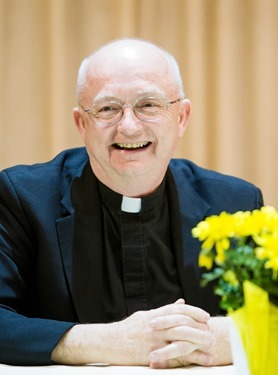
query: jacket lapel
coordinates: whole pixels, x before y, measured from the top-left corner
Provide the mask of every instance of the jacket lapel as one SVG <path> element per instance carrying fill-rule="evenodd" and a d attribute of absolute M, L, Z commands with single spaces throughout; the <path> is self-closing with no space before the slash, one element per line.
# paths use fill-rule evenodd
<path fill-rule="evenodd" d="M 62 203 L 68 215 L 56 221 L 57 230 L 63 263 L 66 276 L 78 319 L 78 321 L 83 323 L 90 322 L 101 322 L 102 290 L 102 225 L 101 220 L 102 216 L 98 190 L 97 180 L 93 174 L 89 163 L 87 163 L 80 176 L 74 179 L 69 189 L 63 198 Z"/>
<path fill-rule="evenodd" d="M 186 303 L 198 306 L 202 306 L 204 297 L 204 289 L 200 287 L 201 270 L 198 266 L 198 258 L 200 249 L 200 245 L 199 241 L 193 238 L 191 232 L 192 228 L 196 226 L 199 222 L 205 218 L 206 214 L 211 207 L 195 190 L 182 171 L 174 168 L 170 168 L 167 173 L 167 190 L 169 199 L 169 203 L 174 249 L 180 281 L 183 290 Z"/>

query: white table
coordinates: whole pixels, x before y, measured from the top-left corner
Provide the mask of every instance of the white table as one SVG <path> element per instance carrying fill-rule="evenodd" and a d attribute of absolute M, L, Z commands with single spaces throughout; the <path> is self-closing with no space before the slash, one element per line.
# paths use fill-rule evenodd
<path fill-rule="evenodd" d="M 167 375 L 235 375 L 235 371 L 233 366 L 206 367 L 194 366 L 181 368 L 157 370 L 151 369 L 148 367 L 144 367 L 114 366 L 63 366 L 59 365 L 49 366 L 9 366 L 0 364 L 0 374 L 3 375 L 81 375 L 85 374 L 98 375 Z"/>

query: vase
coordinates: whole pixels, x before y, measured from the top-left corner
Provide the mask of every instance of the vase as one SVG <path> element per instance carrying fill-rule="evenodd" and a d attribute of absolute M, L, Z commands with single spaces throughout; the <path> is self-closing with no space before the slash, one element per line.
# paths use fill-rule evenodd
<path fill-rule="evenodd" d="M 248 281 L 244 281 L 243 285 L 244 295 L 244 306 L 237 310 L 229 314 L 230 333 L 232 352 L 236 375 L 273 375 L 278 373 L 278 357 L 277 353 L 278 339 L 278 307 L 272 304 L 269 300 L 268 293 L 262 289 Z"/>
<path fill-rule="evenodd" d="M 233 362 L 233 364 L 235 368 L 235 375 L 250 375 L 250 373 L 247 359 L 241 338 L 237 328 L 233 320 L 229 317 L 228 319 L 229 325 L 229 331 L 231 346 Z"/>

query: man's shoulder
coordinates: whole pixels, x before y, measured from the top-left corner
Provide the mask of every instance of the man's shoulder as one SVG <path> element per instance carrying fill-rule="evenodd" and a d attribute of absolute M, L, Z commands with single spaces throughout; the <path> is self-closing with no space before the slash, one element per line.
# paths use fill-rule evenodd
<path fill-rule="evenodd" d="M 260 189 L 253 184 L 243 179 L 229 175 L 224 174 L 211 170 L 203 168 L 188 160 L 178 159 L 173 159 L 170 164 L 170 169 L 172 174 L 180 196 L 187 200 L 188 196 L 192 197 L 196 195 L 207 203 L 212 207 L 213 213 L 225 210 L 231 211 L 240 210 L 246 210 L 253 209 L 263 204 L 263 199 Z"/>
<path fill-rule="evenodd" d="M 46 162 L 29 165 L 17 165 L 3 170 L 2 172 L 8 175 L 11 179 L 24 178 L 37 180 L 36 179 L 48 180 L 47 179 L 56 178 L 54 177 L 60 178 L 74 176 L 83 170 L 84 166 L 88 160 L 88 156 L 86 151 L 84 147 L 74 148 L 65 150 L 60 153 L 51 160 Z"/>
<path fill-rule="evenodd" d="M 204 184 L 209 185 L 221 184 L 234 185 L 242 185 L 248 187 L 254 187 L 253 184 L 241 178 L 204 168 L 196 164 L 189 160 L 185 159 L 172 159 L 170 163 L 170 169 L 176 178 L 181 182 L 186 179 L 187 183 L 196 185 L 200 185 Z"/>
<path fill-rule="evenodd" d="M 51 160 L 46 162 L 29 165 L 17 165 L 3 170 L 0 174 L 0 183 L 6 184 L 9 181 L 20 190 L 29 190 L 41 192 L 45 189 L 49 191 L 57 189 L 62 189 L 70 184 L 74 178 L 80 176 L 88 160 L 88 156 L 85 148 L 79 147 L 81 148 L 76 148 L 65 150 L 60 153 Z"/>
<path fill-rule="evenodd" d="M 188 160 L 178 159 L 173 159 L 170 164 L 170 171 L 175 183 L 181 206 L 187 216 L 193 215 L 194 218 L 198 217 L 199 221 L 205 212 L 208 216 L 214 214 L 218 214 L 223 211 L 234 212 L 241 210 L 252 210 L 259 207 L 263 204 L 263 198 L 260 190 L 253 184 L 244 180 L 233 176 L 227 175 L 211 170 L 203 168 Z"/>

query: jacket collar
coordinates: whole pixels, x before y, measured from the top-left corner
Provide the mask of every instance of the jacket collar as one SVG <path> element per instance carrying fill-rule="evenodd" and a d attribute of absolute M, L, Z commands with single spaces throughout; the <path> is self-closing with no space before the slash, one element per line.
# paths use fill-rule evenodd
<path fill-rule="evenodd" d="M 168 186 L 172 199 L 173 209 L 178 210 L 178 211 L 182 217 L 198 221 L 204 220 L 203 219 L 210 208 L 209 204 L 203 197 L 198 194 L 194 185 L 196 181 L 193 178 L 192 182 L 188 177 L 186 171 L 180 168 L 176 168 L 171 162 L 167 172 Z M 174 199 L 175 196 L 178 199 Z"/>

